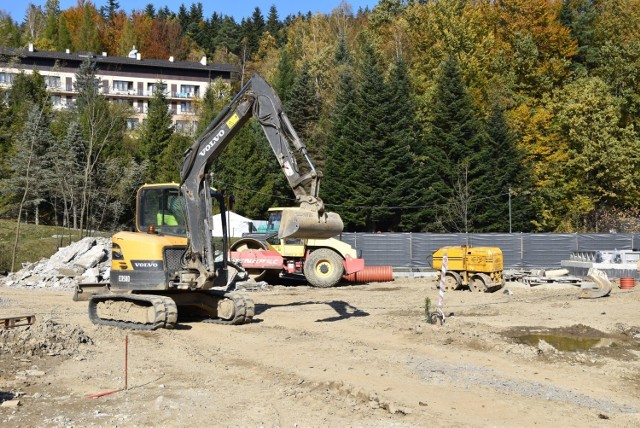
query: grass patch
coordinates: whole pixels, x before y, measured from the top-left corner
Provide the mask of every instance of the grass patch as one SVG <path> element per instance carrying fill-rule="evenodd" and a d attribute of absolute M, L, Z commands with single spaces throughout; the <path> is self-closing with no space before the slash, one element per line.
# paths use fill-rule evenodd
<path fill-rule="evenodd" d="M 60 247 L 68 246 L 72 242 L 77 242 L 80 238 L 79 230 L 71 230 L 71 238 L 69 235 L 70 231 L 62 227 L 27 224 L 24 223 L 20 225 L 20 238 L 18 245 L 16 263 L 16 270 L 21 269 L 21 263 L 30 262 L 37 262 L 43 258 L 47 258 L 56 253 Z M 11 267 L 12 250 L 14 245 L 16 226 L 16 222 L 9 220 L 0 220 L 0 271 L 9 271 Z"/>

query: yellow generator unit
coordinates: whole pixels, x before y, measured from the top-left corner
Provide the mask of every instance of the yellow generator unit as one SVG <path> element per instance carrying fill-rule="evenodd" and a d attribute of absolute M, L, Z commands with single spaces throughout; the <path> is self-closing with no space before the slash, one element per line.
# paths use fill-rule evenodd
<path fill-rule="evenodd" d="M 447 246 L 439 249 L 432 254 L 432 267 L 438 271 L 438 282 L 441 276 L 443 256 L 446 252 L 448 262 L 445 279 L 445 290 L 467 289 L 478 292 L 494 292 L 504 286 L 503 269 L 503 255 L 501 250 L 496 247 Z"/>

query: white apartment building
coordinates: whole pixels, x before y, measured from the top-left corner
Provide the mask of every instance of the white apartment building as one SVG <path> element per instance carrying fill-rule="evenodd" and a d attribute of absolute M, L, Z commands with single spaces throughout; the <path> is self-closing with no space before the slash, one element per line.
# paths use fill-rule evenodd
<path fill-rule="evenodd" d="M 131 106 L 134 113 L 128 120 L 128 129 L 137 129 L 145 118 L 148 110 L 148 103 L 158 82 L 162 82 L 165 95 L 168 99 L 176 131 L 193 134 L 198 125 L 194 102 L 203 97 L 209 83 L 219 78 L 229 85 L 238 72 L 238 67 L 225 64 L 208 64 L 204 56 L 200 62 L 173 61 L 173 56 L 167 60 L 145 59 L 134 48 L 128 57 L 115 57 L 102 54 L 43 51 L 36 50 L 30 44 L 28 49 L 19 49 L 0 47 L 0 88 L 10 86 L 16 75 L 23 71 L 27 73 L 37 70 L 44 78 L 55 108 L 62 109 L 71 106 L 75 101 L 77 93 L 74 89 L 75 76 L 82 62 L 90 55 L 96 66 L 96 73 L 101 81 L 100 91 L 110 102 L 125 103 Z"/>

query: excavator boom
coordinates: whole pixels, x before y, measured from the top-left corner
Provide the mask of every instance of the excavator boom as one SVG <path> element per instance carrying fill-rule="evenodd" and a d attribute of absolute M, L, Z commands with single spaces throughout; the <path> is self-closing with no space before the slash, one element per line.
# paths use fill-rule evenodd
<path fill-rule="evenodd" d="M 318 196 L 321 173 L 317 171 L 308 154 L 306 147 L 292 127 L 279 98 L 268 83 L 258 75 L 253 75 L 234 98 L 218 115 L 185 153 L 185 158 L 181 171 L 181 188 L 186 204 L 188 235 L 190 241 L 191 259 L 197 264 L 196 260 L 202 261 L 209 272 L 213 264 L 213 256 L 210 252 L 211 247 L 211 226 L 210 167 L 241 127 L 252 117 L 258 121 L 295 195 L 299 208 L 283 215 L 283 226 L 280 230 L 279 238 L 328 238 L 339 234 L 344 227 L 339 214 L 326 212 L 322 201 Z M 305 173 L 299 168 L 296 153 L 306 164 Z"/>

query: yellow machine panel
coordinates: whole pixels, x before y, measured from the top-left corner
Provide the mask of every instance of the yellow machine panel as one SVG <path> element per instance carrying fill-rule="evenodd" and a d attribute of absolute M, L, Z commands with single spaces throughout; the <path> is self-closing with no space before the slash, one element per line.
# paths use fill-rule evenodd
<path fill-rule="evenodd" d="M 186 247 L 187 243 L 187 239 L 183 237 L 164 235 L 158 235 L 135 232 L 119 232 L 112 236 L 112 270 L 125 270 L 132 269 L 131 260 L 163 260 L 163 252 L 166 247 Z"/>
<path fill-rule="evenodd" d="M 501 250 L 496 247 L 447 246 L 439 249 L 432 254 L 432 267 L 441 272 L 443 257 L 446 251 L 447 257 L 447 264 L 446 289 L 453 290 L 468 287 L 474 291 L 494 291 L 501 288 L 504 284 L 503 273 L 503 255 Z"/>
<path fill-rule="evenodd" d="M 503 270 L 503 260 L 502 251 L 496 247 L 478 247 L 456 246 L 448 246 L 441 248 L 433 253 L 433 268 L 439 270 L 442 268 L 442 258 L 446 250 L 448 261 L 448 270 L 465 270 L 479 272 L 494 272 Z"/>

